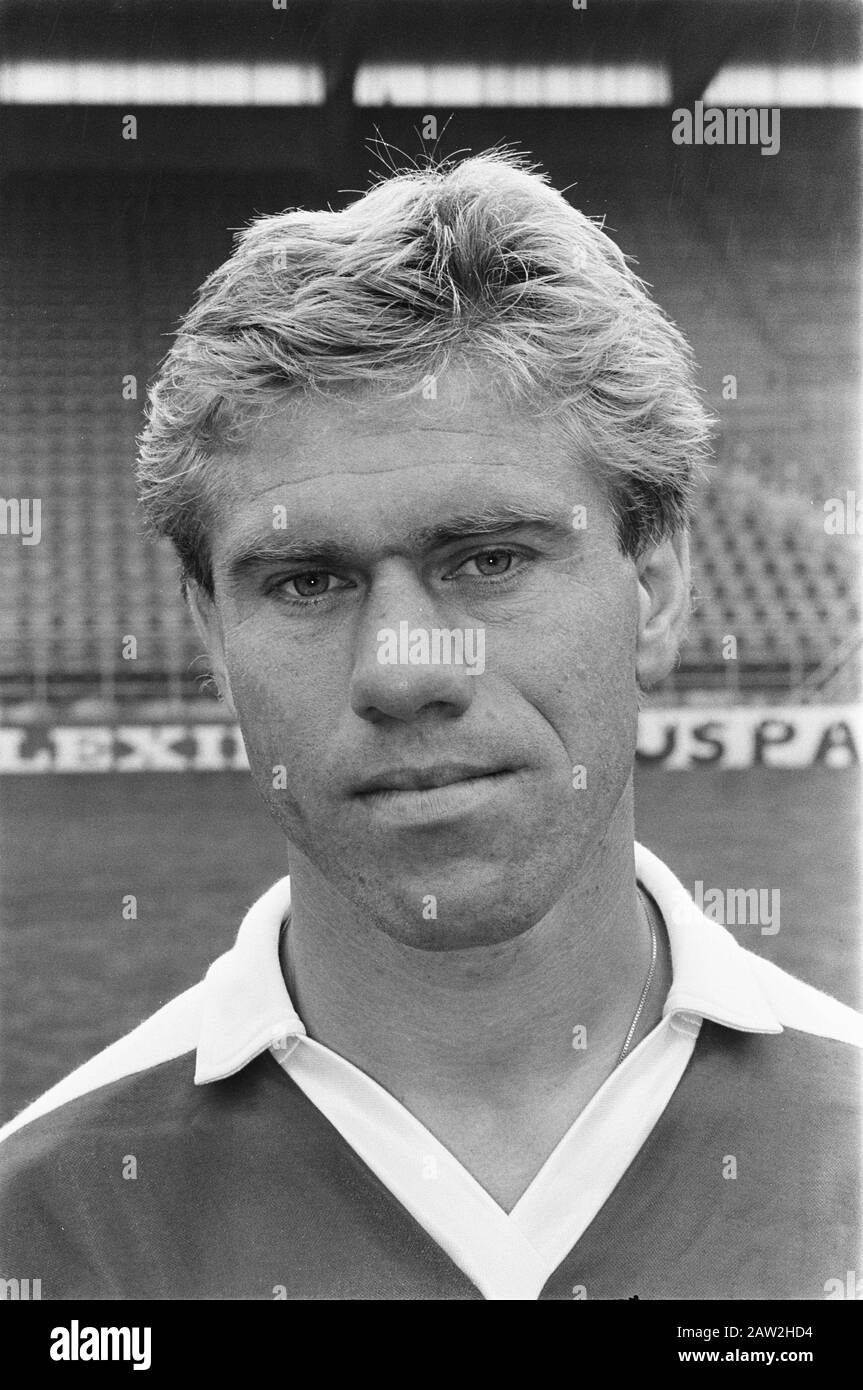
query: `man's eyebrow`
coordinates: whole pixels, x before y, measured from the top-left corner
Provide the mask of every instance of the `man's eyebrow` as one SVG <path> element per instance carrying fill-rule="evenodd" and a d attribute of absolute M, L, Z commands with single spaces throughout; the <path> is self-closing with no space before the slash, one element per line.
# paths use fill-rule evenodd
<path fill-rule="evenodd" d="M 275 537 L 250 542 L 237 548 L 228 558 L 225 565 L 226 575 L 229 581 L 237 581 L 257 570 L 276 565 L 289 564 L 305 565 L 311 568 L 341 568 L 357 559 L 346 548 L 329 542 L 316 543 L 309 540 L 304 541 Z"/>
<path fill-rule="evenodd" d="M 506 504 L 462 513 L 456 517 L 438 524 L 419 528 L 409 534 L 407 545 L 416 550 L 430 549 L 454 541 L 478 535 L 495 535 L 521 528 L 567 532 L 571 530 L 570 515 L 560 506 L 530 506 Z"/>
<path fill-rule="evenodd" d="M 506 505 L 473 509 L 441 522 L 417 527 L 407 532 L 400 541 L 386 548 L 386 554 L 418 554 L 472 537 L 492 537 L 523 528 L 573 535 L 570 515 L 560 506 L 528 506 Z M 240 543 L 228 557 L 225 566 L 227 578 L 235 581 L 258 569 L 277 564 L 302 564 L 317 568 L 356 565 L 360 557 L 358 548 L 349 542 L 336 540 L 332 536 L 318 540 L 311 536 L 293 538 L 283 532 L 275 532 L 272 536 L 253 538 L 246 544 Z"/>

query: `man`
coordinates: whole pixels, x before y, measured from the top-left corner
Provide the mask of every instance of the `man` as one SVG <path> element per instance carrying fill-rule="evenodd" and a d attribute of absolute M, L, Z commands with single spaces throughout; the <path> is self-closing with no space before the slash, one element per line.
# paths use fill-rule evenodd
<path fill-rule="evenodd" d="M 343 212 L 294 213 L 258 219 L 201 291 L 153 388 L 139 466 L 143 500 L 155 527 L 176 543 L 190 605 L 224 699 L 239 719 L 257 789 L 287 838 L 289 874 L 251 908 L 234 947 L 191 989 L 50 1091 L 8 1127 L 3 1154 L 5 1268 L 42 1277 L 43 1298 L 540 1299 L 823 1297 L 827 1281 L 856 1265 L 856 1061 L 863 1031 L 854 1012 L 740 948 L 633 835 L 633 774 L 638 694 L 671 670 L 688 613 L 687 520 L 708 433 L 685 344 L 603 232 L 515 159 L 489 155 L 390 178 Z"/>

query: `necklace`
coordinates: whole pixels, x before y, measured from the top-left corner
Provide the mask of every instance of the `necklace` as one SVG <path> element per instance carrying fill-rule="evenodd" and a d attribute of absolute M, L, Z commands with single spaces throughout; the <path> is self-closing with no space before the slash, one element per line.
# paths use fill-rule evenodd
<path fill-rule="evenodd" d="M 641 893 L 637 887 L 637 895 L 642 914 L 649 927 L 651 938 L 651 959 L 649 968 L 636 1011 L 615 1066 L 619 1066 L 627 1054 L 645 1005 L 655 972 L 657 956 L 657 939 L 652 917 L 647 911 Z"/>

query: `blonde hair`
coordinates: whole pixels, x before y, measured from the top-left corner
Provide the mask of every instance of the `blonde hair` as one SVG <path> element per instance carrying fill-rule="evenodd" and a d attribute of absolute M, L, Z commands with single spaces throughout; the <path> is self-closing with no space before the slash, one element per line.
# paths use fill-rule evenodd
<path fill-rule="evenodd" d="M 621 548 L 633 556 L 688 524 L 696 480 L 708 450 L 710 422 L 694 383 L 691 350 L 609 237 L 517 156 L 499 151 L 394 173 L 341 212 L 297 210 L 258 218 L 237 236 L 234 252 L 202 285 L 151 388 L 137 466 L 140 498 L 153 529 L 174 541 L 185 576 L 213 591 L 207 526 L 218 500 L 219 467 L 213 455 L 240 449 L 261 418 L 291 401 L 301 404 L 313 394 L 356 391 L 408 394 L 458 361 L 480 365 L 484 380 L 514 405 L 556 422 L 569 449 L 605 479 Z"/>

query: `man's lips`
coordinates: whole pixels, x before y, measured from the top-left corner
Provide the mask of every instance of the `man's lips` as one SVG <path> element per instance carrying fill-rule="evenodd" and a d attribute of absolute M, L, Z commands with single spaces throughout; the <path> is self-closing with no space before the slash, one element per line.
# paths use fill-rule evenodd
<path fill-rule="evenodd" d="M 498 776 L 515 770 L 511 765 L 484 765 L 448 762 L 424 767 L 401 767 L 376 774 L 366 779 L 355 788 L 354 794 L 360 796 L 389 791 L 418 791 L 434 789 L 481 778 Z"/>
<path fill-rule="evenodd" d="M 378 825 L 399 834 L 422 833 L 452 826 L 471 818 L 504 812 L 518 767 L 447 762 L 425 767 L 401 767 L 379 773 L 364 780 L 355 791 L 356 800 Z"/>

